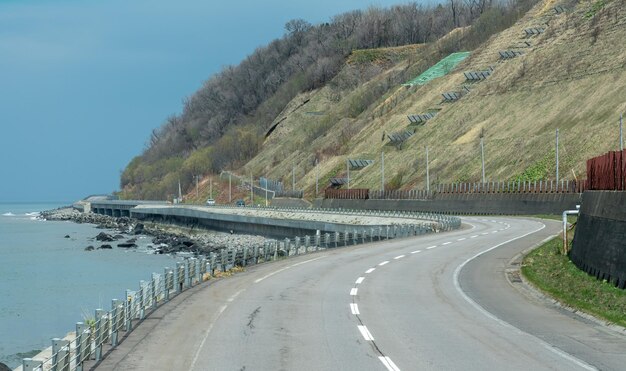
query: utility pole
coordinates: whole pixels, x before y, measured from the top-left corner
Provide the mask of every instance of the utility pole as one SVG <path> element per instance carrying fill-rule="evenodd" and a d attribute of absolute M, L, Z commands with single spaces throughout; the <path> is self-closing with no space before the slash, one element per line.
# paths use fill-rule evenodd
<path fill-rule="evenodd" d="M 426 189 L 428 193 L 430 188 L 429 175 L 429 157 L 428 146 L 425 147 L 426 157 Z"/>
<path fill-rule="evenodd" d="M 384 182 L 385 184 L 385 178 L 384 159 L 384 151 L 382 151 L 381 154 L 381 189 L 383 193 L 385 189 Z"/>
<path fill-rule="evenodd" d="M 178 181 L 178 191 L 179 195 L 178 199 L 178 203 L 181 203 L 182 201 L 182 193 L 180 179 Z"/>
<path fill-rule="evenodd" d="M 556 132 L 556 180 L 557 186 L 558 188 L 559 174 L 559 130 L 557 127 Z"/>
<path fill-rule="evenodd" d="M 254 195 L 253 191 L 254 187 L 253 180 L 253 176 L 251 172 L 250 174 L 250 186 L 251 196 L 251 204 L 253 207 L 254 203 Z"/>
<path fill-rule="evenodd" d="M 350 171 L 349 160 L 348 158 L 346 162 L 347 164 L 347 188 L 350 189 Z"/>
<path fill-rule="evenodd" d="M 268 207 L 268 178 L 266 173 L 265 176 L 265 207 Z"/>
<path fill-rule="evenodd" d="M 622 114 L 620 112 L 619 117 L 619 150 L 622 151 L 624 150 L 624 139 L 623 132 L 624 134 L 623 128 L 623 124 L 624 122 L 622 118 Z"/>
<path fill-rule="evenodd" d="M 199 179 L 200 175 L 195 175 L 196 185 L 196 197 L 199 197 L 199 191 L 198 187 L 199 183 Z"/>
<path fill-rule="evenodd" d="M 232 174 L 233 173 L 229 172 L 229 203 L 233 202 L 232 201 Z"/>
<path fill-rule="evenodd" d="M 318 193 L 319 179 L 319 162 L 317 158 L 316 161 L 316 165 L 315 163 L 316 169 L 316 188 L 315 195 L 317 199 L 319 193 L 319 191 Z"/>
<path fill-rule="evenodd" d="M 484 134 L 481 128 L 480 141 L 481 152 L 482 172 L 482 182 L 484 185 L 485 181 L 485 170 L 484 151 Z"/>
<path fill-rule="evenodd" d="M 210 194 L 209 198 L 213 199 L 211 198 L 213 198 L 212 193 L 213 193 L 212 190 L 212 176 L 210 179 Z"/>
<path fill-rule="evenodd" d="M 295 191 L 295 165 L 293 165 L 292 168 L 292 191 Z"/>

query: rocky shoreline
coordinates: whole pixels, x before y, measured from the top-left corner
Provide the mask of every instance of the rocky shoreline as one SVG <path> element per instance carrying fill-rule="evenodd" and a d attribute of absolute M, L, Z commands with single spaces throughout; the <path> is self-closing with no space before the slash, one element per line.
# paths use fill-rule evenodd
<path fill-rule="evenodd" d="M 113 230 L 117 232 L 111 234 L 103 232 L 94 237 L 94 242 L 100 246 L 90 245 L 85 248 L 86 251 L 101 249 L 124 248 L 131 249 L 137 247 L 137 238 L 144 236 L 151 238 L 153 252 L 159 254 L 170 254 L 184 252 L 200 255 L 206 254 L 228 247 L 246 247 L 263 246 L 267 239 L 262 236 L 245 235 L 222 233 L 203 230 L 191 230 L 167 225 L 146 223 L 127 217 L 114 217 L 90 213 L 86 214 L 69 207 L 65 207 L 46 211 L 40 213 L 40 218 L 45 220 L 62 221 L 69 221 L 81 224 L 85 223 L 97 225 L 95 228 Z"/>

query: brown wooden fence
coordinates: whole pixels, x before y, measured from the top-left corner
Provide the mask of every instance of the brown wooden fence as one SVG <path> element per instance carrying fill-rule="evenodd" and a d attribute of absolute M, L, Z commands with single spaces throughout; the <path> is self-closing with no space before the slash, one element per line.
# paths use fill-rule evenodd
<path fill-rule="evenodd" d="M 593 190 L 626 190 L 626 150 L 621 151 L 612 151 L 600 156 L 587 160 L 587 171 L 588 189 Z"/>
<path fill-rule="evenodd" d="M 327 188 L 325 191 L 325 198 L 328 199 L 369 199 L 369 189 L 339 189 Z"/>
<path fill-rule="evenodd" d="M 586 188 L 586 180 L 579 181 L 567 180 L 556 181 L 552 180 L 541 180 L 539 181 L 518 181 L 498 182 L 476 183 L 462 183 L 440 184 L 435 187 L 436 192 L 445 194 L 490 193 L 582 193 Z"/>

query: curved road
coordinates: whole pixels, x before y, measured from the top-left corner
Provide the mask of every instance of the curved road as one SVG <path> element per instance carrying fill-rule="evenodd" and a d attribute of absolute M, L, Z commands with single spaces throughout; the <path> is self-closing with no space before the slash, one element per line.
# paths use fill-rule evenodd
<path fill-rule="evenodd" d="M 188 290 L 154 312 L 97 366 L 98 370 L 436 370 L 534 369 L 583 370 L 588 369 L 617 370 L 626 368 L 626 336 L 563 310 L 525 290 L 515 273 L 505 274 L 514 255 L 558 232 L 559 223 L 511 218 L 465 218 L 463 230 L 452 232 L 323 251 L 274 263 L 255 266 L 242 273 Z"/>

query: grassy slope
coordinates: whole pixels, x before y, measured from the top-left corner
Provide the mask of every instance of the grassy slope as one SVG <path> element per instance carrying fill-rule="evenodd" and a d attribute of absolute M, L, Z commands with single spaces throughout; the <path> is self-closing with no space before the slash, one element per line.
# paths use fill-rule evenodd
<path fill-rule="evenodd" d="M 320 178 L 325 182 L 329 177 L 344 174 L 346 157 L 379 159 L 381 150 L 385 151 L 386 178 L 403 173 L 402 188 L 423 188 L 425 180 L 424 161 L 424 146 L 429 145 L 431 165 L 431 182 L 476 181 L 480 180 L 479 133 L 485 131 L 486 172 L 489 180 L 509 179 L 533 168 L 535 176 L 554 176 L 554 129 L 560 128 L 561 175 L 584 177 L 585 159 L 617 147 L 617 113 L 626 110 L 626 103 L 619 92 L 626 82 L 626 50 L 618 47 L 626 35 L 626 11 L 619 0 L 612 0 L 593 19 L 586 16 L 592 3 L 583 0 L 573 12 L 552 17 L 550 10 L 555 1 L 540 3 L 514 26 L 494 37 L 449 75 L 420 87 L 405 88 L 400 86 L 392 89 L 356 117 L 349 117 L 351 106 L 362 94 L 400 69 L 410 68 L 427 56 L 438 45 L 416 48 L 414 57 L 397 62 L 407 53 L 394 52 L 390 69 L 351 91 L 338 91 L 329 86 L 302 95 L 295 99 L 276 120 L 286 117 L 266 142 L 261 153 L 246 166 L 245 171 L 284 179 L 289 185 L 292 166 L 296 165 L 298 184 L 311 197 L 315 186 L 314 158 L 321 157 Z M 400 151 L 380 140 L 384 134 L 405 129 L 408 125 L 407 114 L 422 113 L 432 109 L 440 110 L 439 115 L 417 130 Z M 472 85 L 470 94 L 453 104 L 441 103 L 441 92 L 459 90 L 464 83 L 463 72 L 483 69 L 489 66 L 495 67 L 495 72 L 487 81 Z M 525 49 L 525 56 L 501 63 L 496 52 L 521 45 L 524 28 L 547 24 L 547 32 L 530 40 L 533 46 Z M 379 164 L 351 174 L 353 187 L 380 188 Z M 372 53 L 362 52 L 352 60 L 382 59 L 379 51 Z M 326 134 L 315 137 L 316 126 L 329 126 Z"/>
<path fill-rule="evenodd" d="M 531 252 L 524 260 L 522 267 L 522 272 L 527 279 L 540 289 L 566 305 L 583 311 L 621 326 L 626 326 L 626 291 L 617 288 L 605 281 L 600 281 L 580 270 L 570 261 L 568 257 L 561 254 L 562 243 L 559 236 Z"/>

